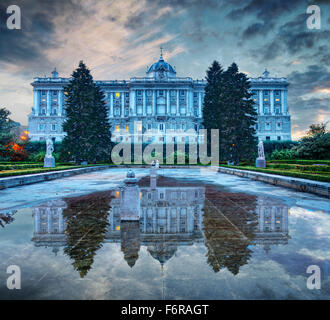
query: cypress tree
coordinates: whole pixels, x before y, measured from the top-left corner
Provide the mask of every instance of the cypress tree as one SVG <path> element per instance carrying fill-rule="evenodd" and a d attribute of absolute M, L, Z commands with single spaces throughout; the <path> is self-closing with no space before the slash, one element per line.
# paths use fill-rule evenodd
<path fill-rule="evenodd" d="M 221 138 L 222 121 L 224 108 L 223 104 L 222 95 L 223 70 L 221 66 L 218 61 L 213 61 L 212 65 L 211 65 L 207 71 L 206 79 L 207 83 L 205 87 L 205 93 L 203 105 L 203 125 L 207 132 L 207 140 L 208 148 L 210 151 L 211 137 L 211 129 L 220 129 L 220 140 Z"/>
<path fill-rule="evenodd" d="M 78 163 L 82 161 L 87 161 L 92 162 L 110 160 L 111 138 L 110 126 L 108 118 L 105 97 L 100 88 L 93 82 L 93 78 L 84 63 L 80 60 L 79 67 L 73 73 L 70 82 L 64 89 L 66 100 L 65 108 L 67 116 L 62 128 L 67 134 L 63 140 L 62 151 L 63 154 Z"/>
<path fill-rule="evenodd" d="M 250 86 L 249 80 L 245 74 L 238 71 L 238 66 L 234 62 L 223 74 L 223 91 L 222 100 L 225 107 L 222 120 L 223 124 L 221 135 L 226 138 L 220 140 L 220 149 L 227 158 L 232 160 L 238 166 L 241 158 L 250 159 L 254 156 L 257 142 L 255 127 L 257 120 L 257 113 L 255 109 L 253 100 L 251 99 Z"/>

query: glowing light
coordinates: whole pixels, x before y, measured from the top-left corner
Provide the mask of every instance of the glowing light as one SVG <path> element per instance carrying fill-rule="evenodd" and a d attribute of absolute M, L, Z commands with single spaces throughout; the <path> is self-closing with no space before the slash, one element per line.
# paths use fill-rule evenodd
<path fill-rule="evenodd" d="M 116 125 L 116 131 L 119 131 L 119 125 Z"/>
<path fill-rule="evenodd" d="M 26 130 L 25 129 L 24 134 L 28 135 L 29 133 L 30 132 Z"/>
<path fill-rule="evenodd" d="M 116 191 L 116 198 L 119 198 L 119 191 Z"/>
<path fill-rule="evenodd" d="M 25 136 L 20 136 L 21 140 L 26 140 L 28 138 Z"/>
<path fill-rule="evenodd" d="M 116 92 L 115 95 L 116 98 L 119 98 L 120 97 L 120 93 L 118 92 Z"/>
<path fill-rule="evenodd" d="M 129 130 L 129 126 L 127 124 L 126 126 L 126 132 L 130 131 Z"/>
<path fill-rule="evenodd" d="M 116 226 L 116 230 L 119 231 L 120 230 L 120 226 Z"/>

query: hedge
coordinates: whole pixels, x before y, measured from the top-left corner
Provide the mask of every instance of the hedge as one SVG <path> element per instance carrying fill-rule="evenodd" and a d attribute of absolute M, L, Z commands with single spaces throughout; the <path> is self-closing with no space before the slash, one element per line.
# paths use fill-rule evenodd
<path fill-rule="evenodd" d="M 18 170 L 12 170 L 5 172 L 0 172 L 0 177 L 16 176 L 23 175 L 40 173 L 44 172 L 59 171 L 72 169 L 85 167 L 92 166 L 98 166 L 96 165 L 82 165 L 78 166 L 60 166 L 53 168 L 38 168 L 34 169 Z"/>
<path fill-rule="evenodd" d="M 260 168 L 251 167 L 245 166 L 247 167 L 225 165 L 221 165 L 221 167 L 226 167 L 235 169 L 239 169 L 248 171 L 252 171 L 265 173 L 274 174 L 291 177 L 295 177 L 305 179 L 319 181 L 326 182 L 330 182 L 330 177 L 325 174 L 319 175 L 321 174 L 311 174 L 292 171 L 282 170 L 276 170 Z"/>
<path fill-rule="evenodd" d="M 325 164 L 330 165 L 330 160 L 270 160 L 266 162 L 268 163 L 266 164 L 275 163 L 279 163 L 296 164 L 306 165 L 321 164 Z"/>

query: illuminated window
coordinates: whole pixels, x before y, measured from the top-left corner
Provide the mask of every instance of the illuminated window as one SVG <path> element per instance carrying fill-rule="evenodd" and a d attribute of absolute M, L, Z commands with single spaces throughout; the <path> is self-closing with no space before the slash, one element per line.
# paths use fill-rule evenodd
<path fill-rule="evenodd" d="M 116 198 L 119 198 L 119 191 L 116 191 Z"/>
<path fill-rule="evenodd" d="M 275 101 L 279 101 L 279 98 L 276 98 Z"/>
<path fill-rule="evenodd" d="M 142 131 L 142 124 L 138 124 L 137 126 L 137 130 L 140 131 Z"/>
<path fill-rule="evenodd" d="M 127 124 L 126 126 L 126 132 L 130 131 L 129 130 L 129 126 Z"/>
<path fill-rule="evenodd" d="M 119 131 L 119 125 L 116 125 L 116 131 Z"/>
<path fill-rule="evenodd" d="M 115 95 L 116 98 L 119 98 L 120 97 L 120 93 L 118 92 L 116 92 Z"/>
<path fill-rule="evenodd" d="M 120 230 L 120 226 L 116 226 L 116 230 L 119 231 Z"/>

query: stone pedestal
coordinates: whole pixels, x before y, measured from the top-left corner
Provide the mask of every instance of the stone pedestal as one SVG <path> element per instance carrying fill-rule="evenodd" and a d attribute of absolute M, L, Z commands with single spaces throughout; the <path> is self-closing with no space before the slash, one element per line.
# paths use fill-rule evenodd
<path fill-rule="evenodd" d="M 256 161 L 256 167 L 259 168 L 266 168 L 266 160 L 263 158 L 257 158 Z"/>
<path fill-rule="evenodd" d="M 45 157 L 44 160 L 44 168 L 51 168 L 55 167 L 55 161 L 54 157 Z"/>

